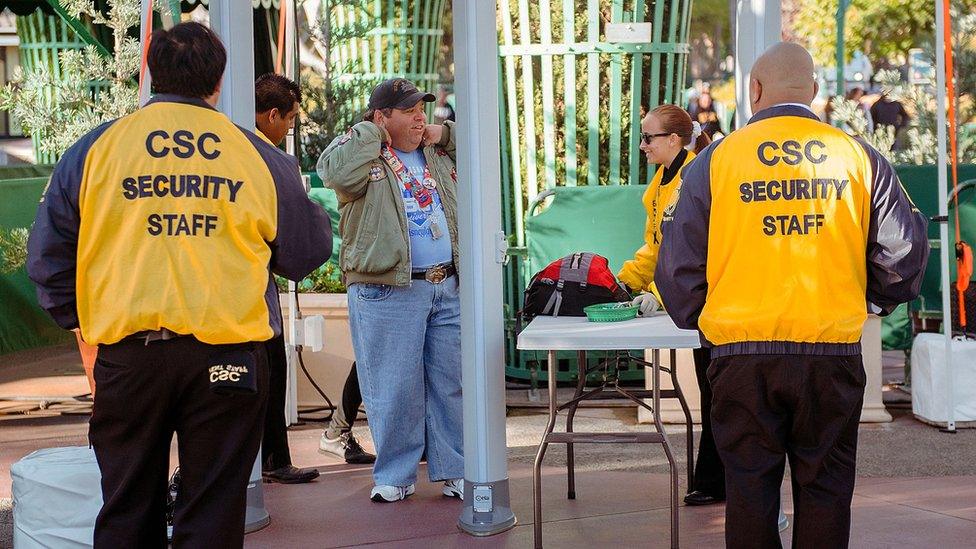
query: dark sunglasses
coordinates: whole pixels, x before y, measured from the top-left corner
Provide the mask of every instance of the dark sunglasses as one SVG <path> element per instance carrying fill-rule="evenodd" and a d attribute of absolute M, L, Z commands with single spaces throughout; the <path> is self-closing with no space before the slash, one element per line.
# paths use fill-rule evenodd
<path fill-rule="evenodd" d="M 660 137 L 667 136 L 671 135 L 672 132 L 661 133 L 651 134 L 645 132 L 641 132 L 641 139 L 644 144 L 650 144 L 651 140 L 656 137 Z"/>

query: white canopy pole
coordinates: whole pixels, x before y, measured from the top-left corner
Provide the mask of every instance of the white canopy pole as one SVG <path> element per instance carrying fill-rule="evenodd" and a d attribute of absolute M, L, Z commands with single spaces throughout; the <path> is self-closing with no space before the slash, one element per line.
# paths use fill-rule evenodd
<path fill-rule="evenodd" d="M 255 118 L 253 36 L 253 13 L 249 2 L 246 9 L 242 9 L 238 0 L 210 0 L 210 26 L 220 38 L 227 51 L 227 60 L 218 105 L 218 109 L 229 117 L 234 123 L 251 131 L 255 131 Z M 261 459 L 261 452 L 259 449 L 248 484 L 245 532 L 252 532 L 270 524 L 270 517 L 264 505 L 260 463 Z"/>
<path fill-rule="evenodd" d="M 947 130 L 946 109 L 946 60 L 945 43 L 943 39 L 946 22 L 944 18 L 942 0 L 935 0 L 936 23 L 935 44 L 937 68 L 937 114 L 938 172 L 938 196 L 940 223 L 940 257 L 943 321 L 942 325 L 945 336 L 946 356 L 945 370 L 946 380 L 946 431 L 955 432 L 954 408 L 954 390 L 952 366 L 952 327 L 951 304 L 952 289 L 949 276 L 950 246 L 948 222 Z"/>
<path fill-rule="evenodd" d="M 515 525 L 515 517 L 511 509 L 506 456 L 502 266 L 505 256 L 505 239 L 501 230 L 500 147 L 498 108 L 498 68 L 495 0 L 453 2 L 453 13 L 458 119 L 457 151 L 460 266 L 461 336 L 465 472 L 464 505 L 458 524 L 463 531 L 475 536 L 487 536 L 508 530 Z"/>
<path fill-rule="evenodd" d="M 286 346 L 286 388 L 285 419 L 286 425 L 292 425 L 298 423 L 298 378 L 297 374 L 298 352 L 295 347 L 297 327 L 299 318 L 297 298 L 295 294 L 296 285 L 294 281 L 289 280 L 287 284 L 288 300 L 288 336 Z M 296 51 L 296 33 L 295 4 L 294 0 L 282 0 L 279 8 L 285 11 L 284 61 L 282 70 L 284 75 L 289 78 L 295 78 Z M 286 153 L 296 156 L 299 141 L 294 128 L 289 131 L 286 141 Z"/>
<path fill-rule="evenodd" d="M 147 38 L 151 32 L 152 20 L 152 6 L 150 0 L 141 0 L 140 37 L 141 64 L 140 68 L 145 65 L 147 52 L 146 47 Z M 139 94 L 139 106 L 142 107 L 149 101 L 151 94 L 151 75 L 147 65 L 144 71 L 141 75 Z"/>
<path fill-rule="evenodd" d="M 218 109 L 229 117 L 236 124 L 252 131 L 255 129 L 254 67 L 253 48 L 253 16 L 251 8 L 243 9 L 232 0 L 212 0 L 210 4 L 210 16 L 211 26 L 221 39 L 227 51 L 227 62 L 222 83 L 222 91 L 219 98 Z"/>
<path fill-rule="evenodd" d="M 749 75 L 756 60 L 769 46 L 781 41 L 781 0 L 738 0 L 735 18 L 735 70 L 736 104 L 735 127 L 743 127 L 752 116 L 749 96 Z"/>

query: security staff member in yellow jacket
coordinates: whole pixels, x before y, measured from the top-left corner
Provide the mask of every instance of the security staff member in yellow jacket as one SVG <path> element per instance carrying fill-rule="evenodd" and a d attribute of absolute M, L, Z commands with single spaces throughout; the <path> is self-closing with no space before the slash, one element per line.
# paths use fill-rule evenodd
<path fill-rule="evenodd" d="M 94 547 L 166 548 L 166 481 L 171 440 L 177 432 L 182 484 L 175 506 L 173 547 L 242 547 L 247 482 L 260 445 L 269 376 L 263 342 L 281 333 L 281 315 L 271 271 L 298 280 L 330 257 L 332 228 L 325 212 L 306 197 L 295 161 L 215 110 L 227 53 L 215 34 L 197 23 L 184 23 L 153 35 L 147 57 L 156 97 L 137 112 L 97 127 L 72 146 L 58 163 L 39 208 L 29 242 L 28 273 L 38 286 L 39 302 L 64 329 L 79 328 L 83 341 L 100 346 L 94 373 L 98 388 L 89 433 L 101 472 L 103 505 L 95 524 Z"/>
<path fill-rule="evenodd" d="M 625 262 L 617 277 L 637 296 L 634 301 L 643 315 L 652 313 L 660 307 L 654 282 L 654 275 L 661 239 L 660 228 L 665 209 L 677 198 L 681 180 L 679 174 L 711 140 L 698 123 L 692 121 L 688 113 L 678 106 L 665 104 L 657 107 L 642 119 L 641 149 L 645 154 L 649 163 L 660 165 L 642 197 L 648 215 L 645 227 L 645 243 L 635 254 L 634 258 Z M 684 500 L 689 505 L 704 505 L 721 502 L 725 499 L 724 471 L 715 447 L 710 424 L 710 410 L 711 392 L 705 373 L 710 361 L 708 349 L 703 347 L 693 353 L 701 400 L 702 430 L 695 467 L 694 482 Z"/>
<path fill-rule="evenodd" d="M 854 487 L 857 433 L 865 383 L 859 339 L 868 313 L 886 314 L 917 296 L 929 251 L 925 220 L 906 195 L 891 165 L 874 148 L 820 121 L 808 106 L 817 92 L 812 58 L 800 45 L 779 42 L 758 59 L 750 76 L 750 98 L 754 115 L 747 125 L 705 149 L 683 173 L 683 184 L 670 222 L 666 211 L 661 251 L 655 279 L 669 313 L 679 327 L 700 330 L 711 349 L 712 362 L 707 373 L 713 392 L 711 415 L 715 440 L 726 471 L 726 539 L 728 547 L 780 547 L 777 523 L 785 458 L 789 458 L 794 502 L 793 547 L 847 547 L 850 533 L 850 504 Z"/>

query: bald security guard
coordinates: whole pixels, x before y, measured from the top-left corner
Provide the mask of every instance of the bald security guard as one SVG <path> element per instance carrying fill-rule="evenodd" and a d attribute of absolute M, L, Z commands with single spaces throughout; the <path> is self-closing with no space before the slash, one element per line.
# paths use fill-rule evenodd
<path fill-rule="evenodd" d="M 103 504 L 94 529 L 94 547 L 166 548 L 167 542 L 165 511 L 170 444 L 177 432 L 182 484 L 175 507 L 173 547 L 218 548 L 243 546 L 247 480 L 259 449 L 267 395 L 268 367 L 263 342 L 281 333 L 281 315 L 271 271 L 298 281 L 325 261 L 331 253 L 331 225 L 323 210 L 307 198 L 294 160 L 215 110 L 227 52 L 214 33 L 198 23 L 186 23 L 153 34 L 147 58 L 156 96 L 137 112 L 99 126 L 76 142 L 58 162 L 37 214 L 28 245 L 28 273 L 38 288 L 39 302 L 63 329 L 79 328 L 83 341 L 100 346 L 94 373 L 98 389 L 89 434 L 101 472 Z"/>
<path fill-rule="evenodd" d="M 781 547 L 777 524 L 785 459 L 790 461 L 795 513 L 793 547 L 847 547 L 850 533 L 850 506 L 855 479 L 857 433 L 865 383 L 859 339 L 868 313 L 886 314 L 918 294 L 929 250 L 924 218 L 908 199 L 891 165 L 872 147 L 820 121 L 808 107 L 817 91 L 812 58 L 801 46 L 780 42 L 756 61 L 751 75 L 750 98 L 754 115 L 748 125 L 706 148 L 685 170 L 677 206 L 664 218 L 662 244 L 655 277 L 666 308 L 678 327 L 699 330 L 713 351 L 707 375 L 713 390 L 711 417 L 716 445 L 726 469 L 726 540 L 729 548 Z"/>

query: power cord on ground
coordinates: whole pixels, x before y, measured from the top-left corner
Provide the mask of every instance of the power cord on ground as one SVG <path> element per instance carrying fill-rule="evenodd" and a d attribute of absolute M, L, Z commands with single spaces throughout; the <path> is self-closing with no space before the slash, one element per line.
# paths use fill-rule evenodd
<path fill-rule="evenodd" d="M 303 359 L 303 345 L 296 345 L 295 348 L 297 353 L 299 364 L 306 377 L 314 388 L 327 403 L 327 407 L 320 408 L 320 410 L 330 410 L 328 416 L 322 419 L 323 422 L 331 421 L 332 416 L 336 408 L 332 401 L 316 382 L 311 375 L 306 366 Z M 298 289 L 296 284 L 294 290 L 294 294 L 297 314 L 295 320 L 302 318 Z M 300 420 L 305 421 L 307 420 L 299 416 Z"/>

